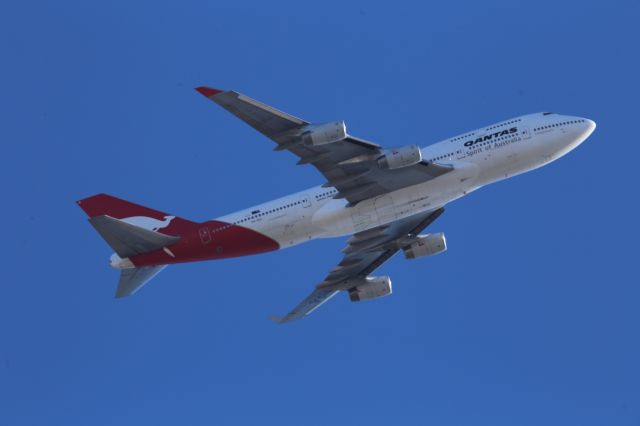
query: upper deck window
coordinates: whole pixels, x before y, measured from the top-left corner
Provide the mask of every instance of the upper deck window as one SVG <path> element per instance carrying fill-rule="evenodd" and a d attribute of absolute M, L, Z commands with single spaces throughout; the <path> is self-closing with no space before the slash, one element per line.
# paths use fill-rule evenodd
<path fill-rule="evenodd" d="M 543 112 L 543 115 L 547 116 L 545 115 L 551 115 L 555 113 L 549 112 Z"/>

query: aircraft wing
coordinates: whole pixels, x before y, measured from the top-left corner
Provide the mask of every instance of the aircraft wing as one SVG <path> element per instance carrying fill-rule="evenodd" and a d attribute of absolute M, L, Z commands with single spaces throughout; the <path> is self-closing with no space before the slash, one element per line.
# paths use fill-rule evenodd
<path fill-rule="evenodd" d="M 451 171 L 454 167 L 423 161 L 413 165 L 392 170 L 382 169 L 377 165 L 376 160 L 383 155 L 383 150 L 379 145 L 348 135 L 343 139 L 323 145 L 310 145 L 304 142 L 303 133 L 311 123 L 278 110 L 234 91 L 225 91 L 199 86 L 196 90 L 277 143 L 275 150 L 288 150 L 300 158 L 297 164 L 313 164 L 327 180 L 324 187 L 334 187 L 339 191 L 334 198 L 346 198 L 352 205 L 362 200 L 426 181 Z"/>
<path fill-rule="evenodd" d="M 443 213 L 444 207 L 433 211 L 420 214 L 385 225 L 354 234 L 347 242 L 347 247 L 341 251 L 346 254 L 341 261 L 321 283 L 317 285 L 313 292 L 284 317 L 271 317 L 275 322 L 282 323 L 303 318 L 308 315 L 342 290 L 348 291 L 359 285 L 366 283 L 367 276 L 389 259 L 402 248 L 412 243 L 417 235 L 439 217 Z"/>

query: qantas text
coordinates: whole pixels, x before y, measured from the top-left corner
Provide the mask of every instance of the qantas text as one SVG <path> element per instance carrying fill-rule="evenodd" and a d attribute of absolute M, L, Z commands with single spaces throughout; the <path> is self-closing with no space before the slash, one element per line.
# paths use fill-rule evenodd
<path fill-rule="evenodd" d="M 464 146 L 470 147 L 477 143 L 494 139 L 492 138 L 497 138 L 502 136 L 506 136 L 512 134 L 517 133 L 518 129 L 514 127 L 507 130 L 505 130 L 491 134 L 486 135 L 482 137 L 480 137 L 475 140 L 471 140 L 464 143 Z"/>

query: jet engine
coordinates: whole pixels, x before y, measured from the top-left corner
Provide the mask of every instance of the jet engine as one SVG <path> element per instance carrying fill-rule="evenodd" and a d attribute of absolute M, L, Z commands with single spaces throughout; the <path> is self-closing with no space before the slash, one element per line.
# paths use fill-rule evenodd
<path fill-rule="evenodd" d="M 345 121 L 337 121 L 328 123 L 312 125 L 307 126 L 302 136 L 303 142 L 308 145 L 318 146 L 337 142 L 346 138 L 347 136 Z"/>
<path fill-rule="evenodd" d="M 350 289 L 349 290 L 349 297 L 352 302 L 375 299 L 392 293 L 392 284 L 390 278 L 386 275 L 381 277 L 367 277 L 364 283 Z"/>
<path fill-rule="evenodd" d="M 404 255 L 406 259 L 411 259 L 434 255 L 446 251 L 447 247 L 445 237 L 443 233 L 436 233 L 434 234 L 419 235 L 413 243 L 408 246 L 403 248 Z"/>
<path fill-rule="evenodd" d="M 422 161 L 422 154 L 418 145 L 408 145 L 405 146 L 384 151 L 384 154 L 377 161 L 380 168 L 387 169 L 396 169 L 414 165 Z"/>

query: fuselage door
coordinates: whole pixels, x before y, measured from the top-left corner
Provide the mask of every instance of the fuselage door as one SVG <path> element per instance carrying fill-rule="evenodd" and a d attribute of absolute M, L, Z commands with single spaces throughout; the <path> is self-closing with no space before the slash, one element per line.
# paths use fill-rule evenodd
<path fill-rule="evenodd" d="M 456 150 L 456 158 L 458 159 L 462 159 L 466 157 L 467 147 L 463 146 L 460 147 L 460 148 Z"/>
<path fill-rule="evenodd" d="M 204 227 L 199 229 L 199 234 L 202 244 L 205 245 L 211 242 L 211 236 L 208 227 Z"/>
<path fill-rule="evenodd" d="M 524 140 L 530 139 L 532 136 L 530 129 L 528 126 L 523 126 L 520 128 L 521 138 Z"/>

